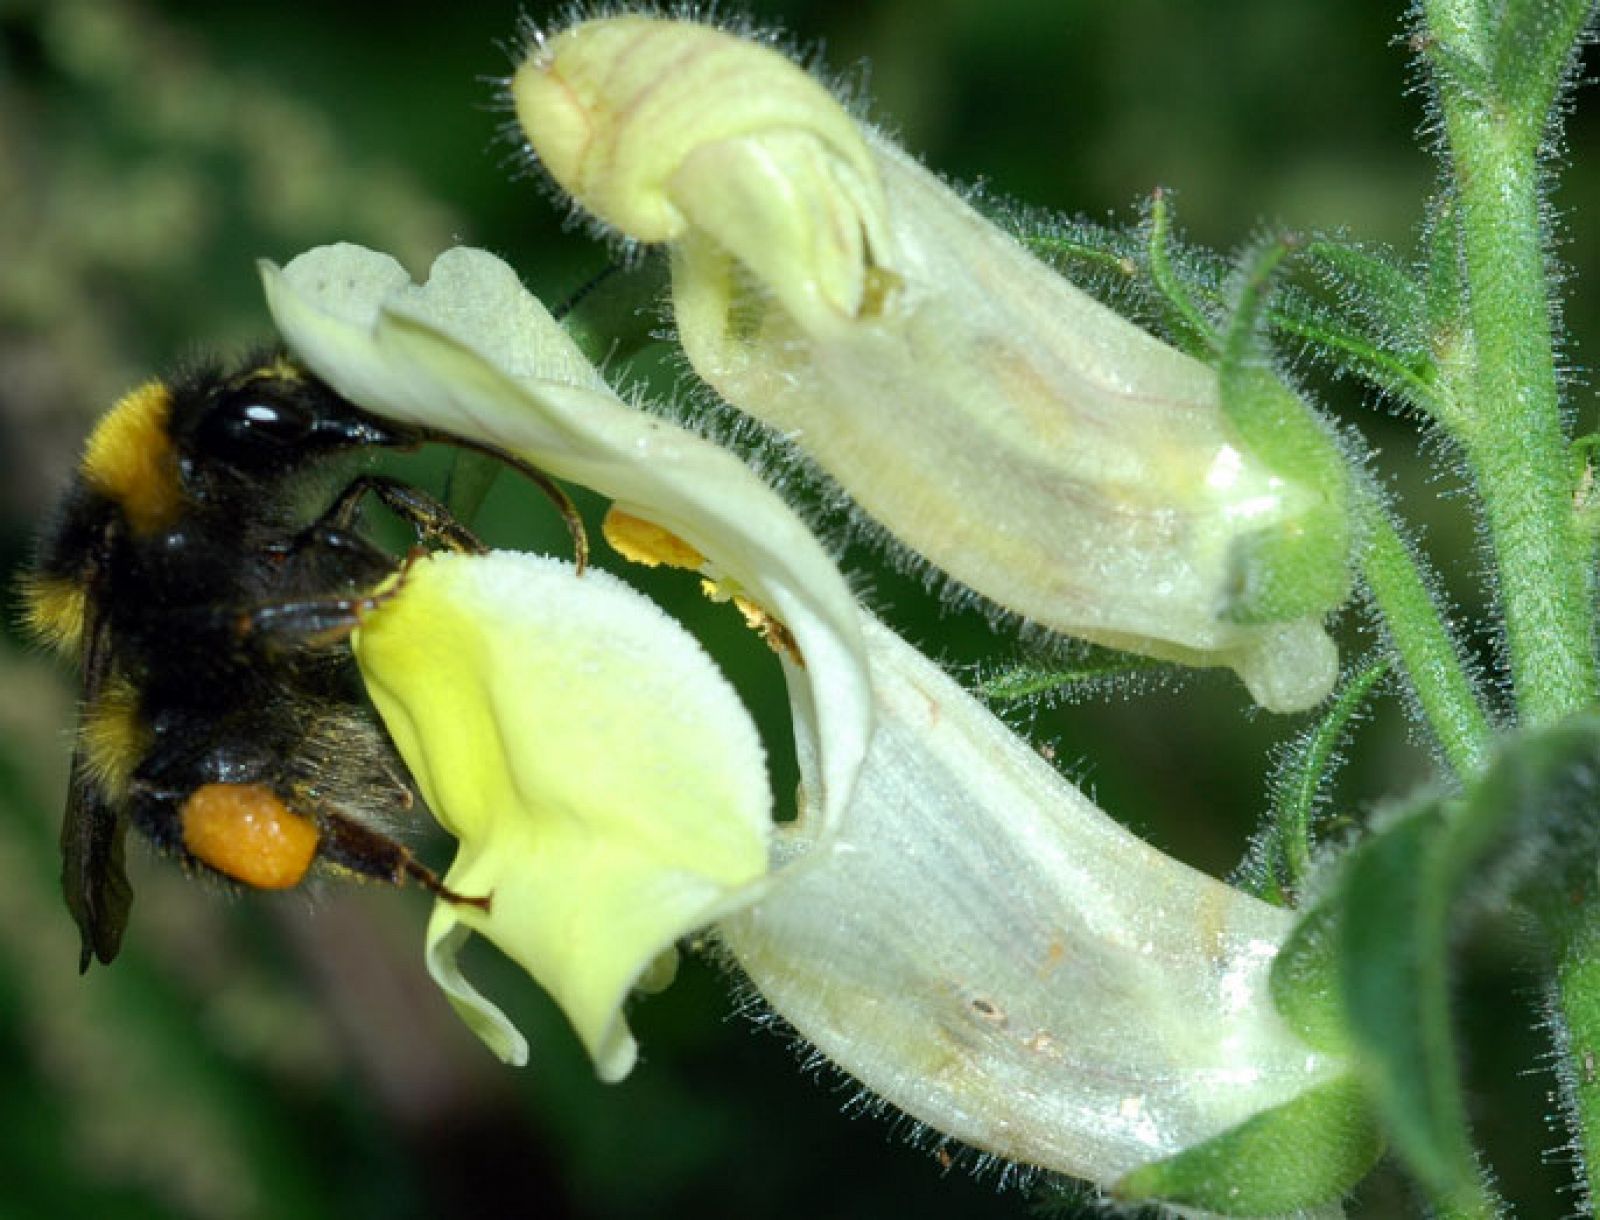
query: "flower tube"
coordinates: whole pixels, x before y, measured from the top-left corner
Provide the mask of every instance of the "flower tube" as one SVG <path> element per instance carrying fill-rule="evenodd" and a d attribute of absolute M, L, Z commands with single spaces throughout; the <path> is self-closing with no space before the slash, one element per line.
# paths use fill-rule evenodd
<path fill-rule="evenodd" d="M 883 137 L 858 125 L 820 85 L 768 47 L 695 23 L 629 15 L 584 22 L 537 44 L 511 82 L 518 117 L 540 162 L 579 206 L 631 238 L 670 244 L 678 335 L 696 371 L 728 401 L 794 441 L 906 548 L 994 602 L 1054 630 L 1181 663 L 1232 667 L 1262 706 L 1286 712 L 1315 704 L 1332 688 L 1338 657 L 1320 619 L 1346 596 L 1344 488 L 1340 463 L 1235 433 L 1221 407 L 1216 371 L 1152 338 L 1049 270 Z M 1258 567 L 1295 563 L 1294 579 Z"/>
<path fill-rule="evenodd" d="M 1267 905 L 1160 853 L 1113 821 L 941 670 L 883 625 L 868 623 L 866 638 L 874 695 L 875 731 L 845 824 L 827 867 L 808 869 L 718 924 L 723 943 L 763 997 L 832 1062 L 935 1130 L 1004 1158 L 1110 1184 L 1141 1165 L 1175 1155 L 1340 1078 L 1349 1064 L 1309 1048 L 1276 1013 L 1268 988 L 1271 965 L 1295 921 L 1294 913 Z M 811 853 L 815 830 L 803 812 L 798 822 L 777 828 L 776 859 Z"/>

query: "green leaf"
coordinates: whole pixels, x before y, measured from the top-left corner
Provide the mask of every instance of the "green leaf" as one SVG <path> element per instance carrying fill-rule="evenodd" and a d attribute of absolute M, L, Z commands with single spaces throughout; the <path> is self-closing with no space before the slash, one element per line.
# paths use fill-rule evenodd
<path fill-rule="evenodd" d="M 1131 1202 L 1158 1200 L 1231 1216 L 1278 1216 L 1336 1201 L 1363 1178 L 1382 1153 L 1382 1142 L 1369 1104 L 1356 1082 L 1346 1075 L 1311 1090 L 1283 1105 L 1256 1115 L 1219 1136 L 1168 1159 L 1144 1166 L 1127 1175 L 1113 1189 L 1113 1196 Z"/>
<path fill-rule="evenodd" d="M 1345 314 L 1370 320 L 1372 334 L 1386 341 L 1391 350 L 1413 361 L 1424 354 L 1425 343 L 1420 324 L 1425 315 L 1425 287 L 1390 251 L 1323 238 L 1308 243 L 1302 257 L 1335 294 Z"/>
<path fill-rule="evenodd" d="M 1348 1055 L 1351 1045 L 1340 976 L 1343 918 L 1338 902 L 1321 903 L 1303 915 L 1273 963 L 1270 984 L 1275 1007 L 1298 1035 L 1316 1050 Z"/>
<path fill-rule="evenodd" d="M 1589 714 L 1512 740 L 1465 799 L 1427 801 L 1351 854 L 1338 898 L 1342 926 L 1334 936 L 1348 1028 L 1367 1081 L 1396 1148 L 1439 1204 L 1469 1214 L 1488 1214 L 1495 1206 L 1478 1176 L 1460 1084 L 1449 1012 L 1448 953 L 1465 915 L 1515 896 L 1559 928 L 1594 887 L 1600 740 L 1600 716 Z"/>
<path fill-rule="evenodd" d="M 1267 315 L 1275 331 L 1301 339 L 1313 356 L 1337 373 L 1362 377 L 1392 398 L 1431 416 L 1437 412 L 1435 381 L 1437 369 L 1426 323 L 1427 287 L 1425 281 L 1391 250 L 1325 236 L 1308 241 L 1296 258 L 1312 275 L 1312 286 L 1284 288 L 1275 294 Z"/>
<path fill-rule="evenodd" d="M 1465 805 L 1449 841 L 1452 871 L 1460 877 L 1480 858 L 1487 862 L 1474 875 L 1471 897 L 1481 906 L 1512 898 L 1531 910 L 1550 934 L 1559 940 L 1582 922 L 1581 911 L 1597 889 L 1595 861 L 1600 852 L 1600 713 L 1588 712 L 1518 738 L 1505 747 Z"/>
<path fill-rule="evenodd" d="M 1429 199 L 1423 236 L 1427 255 L 1425 312 L 1428 330 L 1435 344 L 1464 328 L 1465 283 L 1461 243 L 1459 198 L 1452 192 L 1446 191 Z"/>
<path fill-rule="evenodd" d="M 623 268 L 612 264 L 594 275 L 551 311 L 592 363 L 599 367 L 630 359 L 658 343 L 662 325 L 661 302 L 668 288 L 669 265 L 665 258 L 648 258 Z"/>
<path fill-rule="evenodd" d="M 1074 686 L 1098 690 L 1105 682 L 1160 668 L 1163 663 L 1155 659 L 1086 644 L 1079 656 L 1059 662 L 1026 662 L 1006 667 L 982 679 L 975 687 L 975 693 L 986 700 L 1005 701 L 1042 697 L 1072 695 Z"/>
<path fill-rule="evenodd" d="M 1361 1054 L 1364 1073 L 1398 1151 L 1436 1198 L 1450 1198 L 1471 1185 L 1475 1170 L 1449 1015 L 1448 954 L 1450 884 L 1442 869 L 1438 838 L 1447 824 L 1436 803 L 1369 841 L 1352 857 L 1343 886 L 1344 923 L 1339 938 L 1342 986 L 1351 1034 Z"/>

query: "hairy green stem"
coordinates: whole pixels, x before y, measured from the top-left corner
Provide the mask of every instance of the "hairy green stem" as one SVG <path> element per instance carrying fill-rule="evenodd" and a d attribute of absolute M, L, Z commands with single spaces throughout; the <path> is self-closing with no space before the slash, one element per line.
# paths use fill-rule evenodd
<path fill-rule="evenodd" d="M 1494 732 L 1455 642 L 1413 555 L 1375 495 L 1365 497 L 1365 523 L 1369 536 L 1362 561 L 1362 574 L 1372 600 L 1381 613 L 1398 658 L 1420 708 L 1436 736 L 1451 768 L 1463 781 L 1479 773 L 1487 762 Z"/>
<path fill-rule="evenodd" d="M 1483 10 L 1456 0 L 1424 0 L 1430 38 L 1427 51 L 1434 71 L 1459 209 L 1470 321 L 1476 357 L 1458 399 L 1464 405 L 1456 432 L 1474 476 L 1495 556 L 1511 674 L 1520 719 L 1527 724 L 1548 723 L 1600 696 L 1594 665 L 1594 629 L 1585 548 L 1574 527 L 1567 453 L 1559 405 L 1537 158 L 1538 140 L 1528 136 L 1529 123 L 1492 90 L 1482 29 L 1467 14 Z"/>
<path fill-rule="evenodd" d="M 1496 1220 L 1509 1214 L 1505 1206 L 1481 1174 L 1470 1186 L 1454 1194 L 1444 1197 L 1435 1198 L 1433 1210 L 1436 1220 Z"/>
<path fill-rule="evenodd" d="M 1551 722 L 1595 702 L 1600 689 L 1596 673 L 1589 548 L 1574 517 L 1569 451 L 1560 411 L 1538 157 L 1549 130 L 1555 100 L 1592 6 L 1591 0 L 1486 5 L 1477 0 L 1421 0 L 1426 26 L 1422 43 L 1437 91 L 1458 212 L 1473 360 L 1450 389 L 1462 409 L 1452 428 L 1469 461 L 1490 534 L 1518 718 L 1525 725 Z M 1592 1200 L 1594 1153 L 1600 1142 L 1600 1090 L 1594 1065 L 1600 1049 L 1600 910 L 1592 896 L 1544 922 L 1557 944 L 1558 963 L 1550 983 L 1562 1081 L 1578 1151 L 1581 1188 Z"/>

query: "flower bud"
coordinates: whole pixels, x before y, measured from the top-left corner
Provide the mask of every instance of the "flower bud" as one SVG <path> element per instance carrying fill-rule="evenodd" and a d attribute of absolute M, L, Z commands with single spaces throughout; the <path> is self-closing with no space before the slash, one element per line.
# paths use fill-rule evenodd
<path fill-rule="evenodd" d="M 1056 631 L 1186 664 L 1232 667 L 1263 706 L 1288 712 L 1314 704 L 1332 688 L 1338 657 L 1319 620 L 1347 586 L 1341 572 L 1320 583 L 1330 603 L 1262 622 L 1260 590 L 1282 584 L 1261 566 L 1284 562 L 1284 544 L 1343 562 L 1343 485 L 1312 486 L 1268 465 L 1229 427 L 1214 370 L 1155 339 L 1052 272 L 884 138 L 856 124 L 828 92 L 771 48 L 695 23 L 629 16 L 584 22 L 543 42 L 516 73 L 511 90 L 532 149 L 578 205 L 633 239 L 671 244 L 677 333 L 696 371 L 728 401 L 791 439 L 905 547 L 995 603 Z"/>

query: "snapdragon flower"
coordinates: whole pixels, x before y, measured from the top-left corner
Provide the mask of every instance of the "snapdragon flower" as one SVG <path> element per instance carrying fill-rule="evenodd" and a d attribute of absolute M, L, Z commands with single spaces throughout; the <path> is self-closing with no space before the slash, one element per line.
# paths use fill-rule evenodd
<path fill-rule="evenodd" d="M 565 818 L 573 836 L 562 857 L 526 856 L 528 897 L 499 897 L 487 915 L 467 906 L 440 905 L 428 930 L 429 968 L 467 1019 L 504 1058 L 521 1063 L 527 1047 L 498 1010 L 469 987 L 454 965 L 467 927 L 492 938 L 557 995 L 608 1079 L 626 1075 L 636 1051 L 618 1013 L 629 988 L 678 937 L 707 922 L 736 895 L 755 893 L 767 868 L 750 869 L 743 844 L 758 813 L 750 787 L 766 780 L 743 707 L 720 696 L 713 662 L 684 649 L 649 604 L 620 586 L 589 580 L 520 577 L 475 577 L 476 565 L 425 565 L 413 574 L 391 612 L 375 616 L 356 644 L 374 696 L 441 823 L 463 838 L 462 857 L 446 879 L 451 886 L 505 889 L 504 859 L 518 859 L 523 832 L 512 817 Z M 269 306 L 282 336 L 311 369 L 352 401 L 395 418 L 483 440 L 593 489 L 715 559 L 725 577 L 779 615 L 807 660 L 793 680 L 796 702 L 814 709 L 826 700 L 831 727 L 820 760 L 824 825 L 836 826 L 866 746 L 869 710 L 855 602 L 825 552 L 780 500 L 730 454 L 617 398 L 510 268 L 484 251 L 457 248 L 439 257 L 424 288 L 389 256 L 341 244 L 308 252 L 283 269 L 262 265 Z M 603 780 L 620 780 L 577 743 L 588 738 L 619 772 L 624 740 L 637 768 L 648 764 L 657 798 L 602 796 Z M 496 778 L 489 770 L 543 752 L 554 767 L 535 777 Z M 554 924 L 533 904 L 539 888 L 564 890 L 570 899 Z M 738 782 L 714 766 L 721 747 L 761 773 Z M 653 878 L 617 868 L 613 855 L 636 856 L 642 849 L 660 864 Z M 592 817 L 543 781 L 560 778 L 589 793 Z M 652 639 L 664 660 L 654 686 L 631 671 L 650 664 Z M 622 922 L 635 930 L 597 953 L 595 939 Z M 496 580 L 505 610 L 523 617 L 491 628 Z M 697 873 L 689 864 L 702 849 L 718 863 Z M 572 642 L 551 655 L 543 637 Z M 711 754 L 690 749 L 698 732 Z"/>
<path fill-rule="evenodd" d="M 468 929 L 486 935 L 553 992 L 608 1080 L 623 1076 L 636 1058 L 621 1004 L 681 935 L 707 924 L 778 1014 L 868 1089 L 939 1131 L 1008 1158 L 1148 1194 L 1184 1193 L 1152 1171 L 1344 1085 L 1348 1067 L 1336 1052 L 1309 1047 L 1274 1009 L 1267 980 L 1293 918 L 1160 854 L 1117 825 L 926 658 L 858 608 L 826 554 L 781 499 L 717 446 L 619 401 L 507 267 L 482 251 L 449 251 L 420 288 L 389 257 L 342 245 L 264 269 L 270 306 L 286 342 L 313 371 L 365 408 L 494 444 L 617 500 L 616 535 L 628 553 L 694 567 L 770 625 L 789 693 L 802 780 L 798 819 L 775 827 L 763 755 L 744 712 L 704 652 L 638 594 L 598 573 L 528 556 L 450 557 L 417 563 L 357 635 L 356 651 L 370 690 L 436 816 L 461 842 L 448 884 L 490 900 L 488 911 L 441 901 L 428 928 L 428 966 L 470 1024 L 504 1057 L 520 1062 L 527 1049 L 503 1015 L 464 981 L 454 960 Z M 1288 1136 L 1307 1204 L 1335 1195 L 1351 1177 L 1318 1173 L 1319 1157 L 1349 1167 L 1320 1122 Z"/>
<path fill-rule="evenodd" d="M 1184 664 L 1230 666 L 1263 707 L 1292 712 L 1322 700 L 1337 675 L 1337 653 L 1320 620 L 1348 594 L 1343 464 L 1315 426 L 1240 437 L 1223 412 L 1215 370 L 1151 337 L 1048 269 L 880 134 L 856 122 L 825 88 L 770 47 L 698 23 L 631 14 L 586 21 L 535 43 L 510 87 L 531 151 L 578 207 L 629 239 L 670 246 L 677 334 L 693 367 L 724 399 L 794 441 L 907 549 L 995 603 L 1056 631 Z"/>

